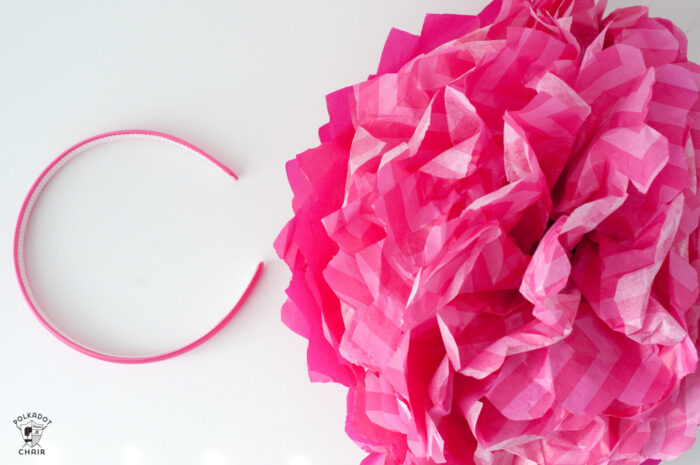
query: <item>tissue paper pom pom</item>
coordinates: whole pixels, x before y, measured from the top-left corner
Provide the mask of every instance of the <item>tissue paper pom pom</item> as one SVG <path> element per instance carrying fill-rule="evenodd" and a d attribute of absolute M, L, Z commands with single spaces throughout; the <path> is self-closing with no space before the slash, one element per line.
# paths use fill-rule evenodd
<path fill-rule="evenodd" d="M 700 213 L 697 178 L 700 143 L 700 67 L 686 59 L 686 36 L 668 20 L 650 18 L 645 7 L 623 8 L 604 17 L 604 3 L 591 0 L 505 0 L 492 2 L 479 16 L 427 15 L 420 37 L 395 30 L 391 31 L 376 76 L 327 96 L 331 122 L 320 129 L 321 146 L 300 154 L 287 165 L 295 215 L 276 240 L 276 250 L 293 271 L 282 321 L 309 340 L 308 367 L 312 381 L 336 381 L 349 387 L 346 432 L 369 454 L 364 464 L 593 465 L 640 465 L 677 457 L 692 445 L 700 417 L 700 381 L 696 373 L 698 338 L 698 220 Z"/>

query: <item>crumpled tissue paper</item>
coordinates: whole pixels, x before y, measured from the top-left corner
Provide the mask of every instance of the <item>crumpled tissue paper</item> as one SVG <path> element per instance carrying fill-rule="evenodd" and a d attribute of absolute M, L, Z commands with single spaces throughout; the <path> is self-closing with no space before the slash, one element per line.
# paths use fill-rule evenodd
<path fill-rule="evenodd" d="M 312 381 L 334 381 L 348 386 L 346 433 L 368 453 L 363 465 L 461 464 L 494 465 L 648 465 L 677 457 L 692 445 L 700 419 L 700 381 L 698 377 L 698 293 L 700 201 L 697 188 L 700 141 L 700 66 L 687 60 L 687 37 L 669 20 L 650 18 L 645 7 L 630 7 L 604 15 L 605 3 L 592 0 L 505 0 L 492 2 L 479 16 L 427 15 L 420 37 L 392 29 L 375 76 L 327 96 L 330 122 L 319 130 L 321 145 L 298 155 L 287 166 L 295 214 L 276 240 L 276 250 L 293 271 L 282 315 L 284 323 L 308 340 L 308 368 Z"/>

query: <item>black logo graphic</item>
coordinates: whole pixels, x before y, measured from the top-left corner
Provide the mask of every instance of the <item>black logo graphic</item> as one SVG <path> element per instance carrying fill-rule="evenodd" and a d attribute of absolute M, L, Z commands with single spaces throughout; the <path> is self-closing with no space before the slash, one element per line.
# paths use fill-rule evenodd
<path fill-rule="evenodd" d="M 45 450 L 40 446 L 39 442 L 42 437 L 44 431 L 52 422 L 48 417 L 40 413 L 34 412 L 29 412 L 16 417 L 13 422 L 20 432 L 24 441 L 23 445 L 18 452 L 21 455 L 45 455 Z"/>

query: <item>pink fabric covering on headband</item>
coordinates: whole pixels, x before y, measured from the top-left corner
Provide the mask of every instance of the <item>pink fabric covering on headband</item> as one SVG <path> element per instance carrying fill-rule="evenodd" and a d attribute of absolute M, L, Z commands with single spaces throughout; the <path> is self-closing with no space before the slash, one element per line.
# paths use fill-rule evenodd
<path fill-rule="evenodd" d="M 42 324 L 55 336 L 70 347 L 92 357 L 110 362 L 132 364 L 153 362 L 171 358 L 193 349 L 209 339 L 224 327 L 239 310 L 253 289 L 263 270 L 263 261 L 258 264 L 254 275 L 239 300 L 217 325 L 200 337 L 186 345 L 173 350 L 148 356 L 124 357 L 99 352 L 88 348 L 69 338 L 52 325 L 42 311 L 33 295 L 29 284 L 24 261 L 24 239 L 28 226 L 32 208 L 52 176 L 74 157 L 93 146 L 113 139 L 132 138 L 160 139 L 165 142 L 174 143 L 202 157 L 233 178 L 238 179 L 235 173 L 205 152 L 189 143 L 176 137 L 160 132 L 145 130 L 123 130 L 101 134 L 87 139 L 74 145 L 60 155 L 44 169 L 32 186 L 23 202 L 17 222 L 14 239 L 14 263 L 18 281 L 29 307 Z"/>

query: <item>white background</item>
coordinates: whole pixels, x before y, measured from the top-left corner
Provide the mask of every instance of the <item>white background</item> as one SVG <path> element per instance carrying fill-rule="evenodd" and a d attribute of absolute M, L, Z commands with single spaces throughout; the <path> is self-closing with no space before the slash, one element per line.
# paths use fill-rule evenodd
<path fill-rule="evenodd" d="M 316 129 L 327 120 L 323 95 L 362 79 L 375 70 L 384 40 L 391 26 L 418 33 L 425 12 L 477 13 L 486 0 L 311 0 L 255 2 L 231 1 L 0 1 L 0 330 L 0 464 L 194 464 L 357 465 L 365 455 L 344 435 L 345 388 L 307 382 L 304 341 L 282 325 L 278 316 L 290 274 L 272 250 L 272 241 L 291 213 L 291 196 L 284 173 L 284 161 L 317 142 Z M 94 360 L 67 348 L 40 326 L 25 304 L 14 277 L 11 248 L 14 223 L 20 204 L 35 177 L 56 155 L 75 142 L 104 131 L 134 127 L 165 131 L 198 145 L 241 174 L 238 184 L 195 158 L 143 144 L 107 150 L 74 161 L 56 177 L 37 207 L 28 246 L 30 273 L 41 301 L 51 302 L 50 313 L 66 331 L 99 348 L 129 354 L 166 349 L 188 341 L 215 323 L 238 297 L 259 258 L 266 262 L 264 277 L 238 316 L 217 336 L 193 352 L 165 362 L 140 366 L 122 366 Z M 48 454 L 42 458 L 18 456 L 21 438 L 11 419 L 27 411 L 41 411 L 53 420 L 41 442 Z M 699 14 L 694 1 L 646 1 L 655 16 L 669 17 L 690 35 L 691 57 L 700 58 Z M 698 464 L 700 447 L 676 463 Z M 633 3 L 611 0 L 609 9 Z"/>

